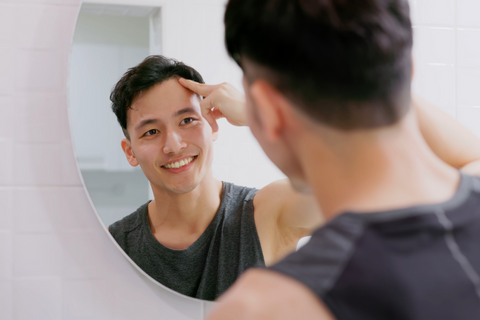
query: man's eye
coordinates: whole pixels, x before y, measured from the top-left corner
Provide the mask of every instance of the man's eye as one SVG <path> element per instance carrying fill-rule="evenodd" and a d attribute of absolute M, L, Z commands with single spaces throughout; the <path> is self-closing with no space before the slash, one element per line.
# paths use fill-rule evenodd
<path fill-rule="evenodd" d="M 191 118 L 186 118 L 182 120 L 180 124 L 187 124 L 193 121 L 195 119 Z"/>
<path fill-rule="evenodd" d="M 159 132 L 157 129 L 152 129 L 148 131 L 145 133 L 146 136 L 153 135 Z"/>

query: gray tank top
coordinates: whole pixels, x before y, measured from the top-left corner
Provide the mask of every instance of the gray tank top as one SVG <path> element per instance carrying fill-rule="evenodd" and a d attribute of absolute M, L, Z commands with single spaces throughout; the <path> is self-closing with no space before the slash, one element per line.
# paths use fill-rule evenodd
<path fill-rule="evenodd" d="M 133 213 L 109 226 L 109 231 L 118 243 L 138 266 L 153 278 L 164 285 L 176 291 L 191 297 L 207 300 L 214 300 L 232 285 L 236 279 L 248 268 L 265 266 L 264 259 L 259 240 L 254 219 L 253 199 L 258 189 L 237 186 L 231 183 L 223 182 L 223 187 L 221 201 L 218 211 L 205 231 L 194 243 L 184 250 L 175 250 L 164 246 L 156 240 L 151 231 L 148 218 L 148 203 L 144 204 Z"/>

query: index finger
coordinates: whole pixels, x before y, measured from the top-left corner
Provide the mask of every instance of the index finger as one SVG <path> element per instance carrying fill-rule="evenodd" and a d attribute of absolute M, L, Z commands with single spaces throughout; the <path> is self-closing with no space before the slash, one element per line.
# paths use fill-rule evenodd
<path fill-rule="evenodd" d="M 212 93 L 219 85 L 212 85 L 202 84 L 191 80 L 183 79 L 185 78 L 181 78 L 178 80 L 181 85 L 190 90 L 200 95 L 205 97 Z"/>

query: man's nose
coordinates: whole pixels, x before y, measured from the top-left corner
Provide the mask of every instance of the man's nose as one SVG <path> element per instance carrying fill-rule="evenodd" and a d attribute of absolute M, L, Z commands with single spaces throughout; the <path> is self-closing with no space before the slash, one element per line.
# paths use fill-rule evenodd
<path fill-rule="evenodd" d="M 174 131 L 170 131 L 166 133 L 165 143 L 163 148 L 163 152 L 166 154 L 173 153 L 177 153 L 186 147 L 186 143 L 183 140 L 182 136 L 178 133 Z"/>

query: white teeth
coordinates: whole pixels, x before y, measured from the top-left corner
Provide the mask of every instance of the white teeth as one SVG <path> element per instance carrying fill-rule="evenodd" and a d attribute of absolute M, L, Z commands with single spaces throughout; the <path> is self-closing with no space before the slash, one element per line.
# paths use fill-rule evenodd
<path fill-rule="evenodd" d="M 174 168 L 177 169 L 184 166 L 188 164 L 192 161 L 193 161 L 194 157 L 190 157 L 192 158 L 184 159 L 183 159 L 179 161 L 173 163 L 169 163 L 169 164 L 162 166 L 168 169 Z"/>

